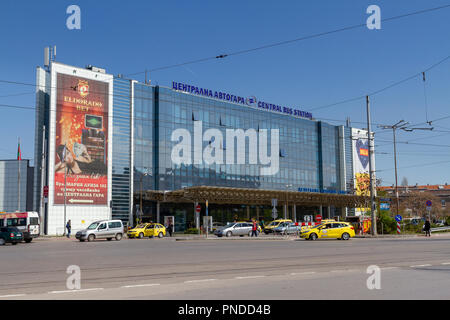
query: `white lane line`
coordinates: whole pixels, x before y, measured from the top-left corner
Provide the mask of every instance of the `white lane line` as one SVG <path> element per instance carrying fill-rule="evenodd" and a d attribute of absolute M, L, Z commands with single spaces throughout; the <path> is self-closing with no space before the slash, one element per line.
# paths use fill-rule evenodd
<path fill-rule="evenodd" d="M 250 276 L 238 277 L 233 278 L 235 279 L 249 279 L 258 278 L 267 277 L 263 275 L 259 275 L 261 276 Z"/>
<path fill-rule="evenodd" d="M 218 279 L 201 279 L 199 280 L 192 280 L 184 281 L 184 283 L 190 283 L 205 282 L 211 281 L 215 281 Z"/>
<path fill-rule="evenodd" d="M 444 263 L 440 263 L 443 265 L 450 265 L 450 262 L 446 262 Z"/>
<path fill-rule="evenodd" d="M 0 296 L 0 298 L 4 298 L 17 297 L 25 296 L 27 294 L 12 294 L 8 295 L 4 295 Z"/>
<path fill-rule="evenodd" d="M 333 270 L 329 272 L 348 272 L 359 271 L 356 269 L 342 269 L 340 270 Z"/>
<path fill-rule="evenodd" d="M 94 291 L 103 290 L 103 288 L 90 288 L 88 289 L 79 289 L 69 290 L 59 291 L 55 291 L 47 292 L 50 294 L 54 294 L 71 293 L 81 292 Z"/>
<path fill-rule="evenodd" d="M 314 274 L 317 272 L 304 272 L 300 273 L 291 273 L 289 274 L 294 276 L 295 275 L 305 275 L 310 274 Z"/>
<path fill-rule="evenodd" d="M 428 267 L 433 265 L 430 264 L 425 264 L 421 265 L 418 265 L 410 266 L 411 268 L 422 267 Z"/>
<path fill-rule="evenodd" d="M 131 285 L 123 286 L 120 288 L 129 288 L 144 287 L 158 286 L 161 284 L 140 284 L 136 285 Z"/>
<path fill-rule="evenodd" d="M 381 270 L 386 270 L 397 269 L 400 267 L 383 267 L 385 268 L 381 268 Z"/>

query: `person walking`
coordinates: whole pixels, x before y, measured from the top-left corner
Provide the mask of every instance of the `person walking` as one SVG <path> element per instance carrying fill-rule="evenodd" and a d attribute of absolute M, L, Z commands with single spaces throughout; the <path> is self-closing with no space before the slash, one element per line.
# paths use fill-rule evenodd
<path fill-rule="evenodd" d="M 168 227 L 167 227 L 169 234 L 170 237 L 172 237 L 173 228 L 172 219 L 169 219 L 168 223 Z"/>
<path fill-rule="evenodd" d="M 71 228 L 71 220 L 68 220 L 66 224 L 67 234 L 67 238 L 70 238 Z"/>
<path fill-rule="evenodd" d="M 258 226 L 255 220 L 253 218 L 252 223 L 253 223 L 252 226 L 252 232 L 251 236 L 253 237 L 253 236 L 257 237 L 258 235 Z"/>
<path fill-rule="evenodd" d="M 423 228 L 425 232 L 425 236 L 431 237 L 431 226 L 429 220 L 426 220 L 425 225 L 424 223 L 424 228 Z"/>

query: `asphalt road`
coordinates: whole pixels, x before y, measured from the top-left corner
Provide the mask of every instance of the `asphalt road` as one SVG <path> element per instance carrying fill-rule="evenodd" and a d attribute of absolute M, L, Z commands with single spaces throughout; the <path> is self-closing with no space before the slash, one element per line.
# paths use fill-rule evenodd
<path fill-rule="evenodd" d="M 112 241 L 81 242 L 71 239 L 37 240 L 30 244 L 8 245 L 0 247 L 0 299 L 192 299 L 196 300 L 235 299 L 250 300 L 271 299 L 450 299 L 450 234 L 430 237 L 367 239 L 305 241 L 301 240 L 271 240 L 231 239 L 176 241 L 172 238 Z M 69 290 L 66 284 L 69 276 L 66 269 L 72 265 L 79 266 L 81 274 L 81 290 Z M 368 290 L 367 281 L 372 274 L 367 273 L 367 268 L 373 265 L 380 267 L 380 289 Z"/>

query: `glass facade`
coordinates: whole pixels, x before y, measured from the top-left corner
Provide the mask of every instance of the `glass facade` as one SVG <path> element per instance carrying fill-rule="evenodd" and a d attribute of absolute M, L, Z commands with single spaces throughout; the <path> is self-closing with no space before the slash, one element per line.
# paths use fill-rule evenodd
<path fill-rule="evenodd" d="M 113 140 L 112 157 L 112 215 L 114 219 L 121 219 L 125 221 L 129 219 L 132 201 L 131 196 L 131 172 L 130 170 L 132 161 L 131 152 L 131 136 L 132 124 L 131 120 L 132 116 L 131 107 L 131 82 L 128 80 L 114 79 L 113 114 L 113 131 L 112 136 Z"/>
<path fill-rule="evenodd" d="M 145 172 L 149 172 L 149 176 L 145 176 L 143 189 L 176 190 L 186 187 L 203 185 L 282 190 L 296 190 L 303 188 L 332 191 L 342 191 L 339 152 L 339 127 L 320 122 L 288 116 L 258 109 L 189 94 L 167 88 L 136 84 L 134 92 L 135 98 L 135 191 L 139 190 L 139 179 Z M 249 144 L 246 138 L 244 163 L 231 165 L 226 163 L 226 154 L 233 145 L 227 145 L 226 129 L 254 129 L 258 135 L 264 128 L 268 130 L 268 155 L 271 154 L 270 129 L 279 129 L 279 171 L 273 175 L 260 175 L 260 169 L 266 166 L 250 163 Z M 202 141 L 200 145 L 194 143 L 194 126 L 201 123 L 202 133 L 210 129 L 218 129 L 224 138 L 221 146 L 224 162 L 209 164 L 203 161 L 194 165 L 194 160 L 206 150 L 211 141 Z M 191 137 L 191 164 L 172 162 L 172 150 L 181 140 L 172 141 L 172 135 L 176 129 L 186 129 Z"/>

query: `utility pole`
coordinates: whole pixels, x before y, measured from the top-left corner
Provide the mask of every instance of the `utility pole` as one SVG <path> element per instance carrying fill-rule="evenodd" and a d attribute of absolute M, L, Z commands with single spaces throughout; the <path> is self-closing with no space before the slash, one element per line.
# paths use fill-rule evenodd
<path fill-rule="evenodd" d="M 366 107 L 367 117 L 368 135 L 369 157 L 369 175 L 370 185 L 371 207 L 371 217 L 372 221 L 371 226 L 371 230 L 372 236 L 377 235 L 376 218 L 375 190 L 375 185 L 373 177 L 373 165 L 372 161 L 373 149 L 373 138 L 371 128 L 370 105 L 369 96 L 366 96 Z"/>
<path fill-rule="evenodd" d="M 430 131 L 434 129 L 433 127 L 427 128 L 412 128 L 408 127 L 409 122 L 405 122 L 404 120 L 400 120 L 400 121 L 393 125 L 382 125 L 378 126 L 379 128 L 386 129 L 392 129 L 393 133 L 393 139 L 394 157 L 395 179 L 395 186 L 396 208 L 396 214 L 399 215 L 399 203 L 398 184 L 397 163 L 396 139 L 396 131 L 397 129 L 401 129 L 407 132 L 411 132 L 415 130 L 430 130 Z"/>

